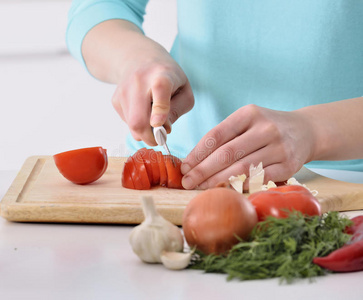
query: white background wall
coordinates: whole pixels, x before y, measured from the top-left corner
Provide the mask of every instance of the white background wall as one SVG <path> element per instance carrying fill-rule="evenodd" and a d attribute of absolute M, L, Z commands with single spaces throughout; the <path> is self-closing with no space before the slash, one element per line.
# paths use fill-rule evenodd
<path fill-rule="evenodd" d="M 68 150 L 84 147 L 103 146 L 111 156 L 126 156 L 125 139 L 128 129 L 112 108 L 111 99 L 115 86 L 103 83 L 95 79 L 72 57 L 68 54 L 65 43 L 65 33 L 67 21 L 67 13 L 72 0 L 0 0 L 0 170 L 18 170 L 29 155 L 49 155 Z M 169 50 L 177 30 L 176 21 L 176 0 L 151 0 L 147 7 L 144 28 L 147 35 L 158 41 Z"/>

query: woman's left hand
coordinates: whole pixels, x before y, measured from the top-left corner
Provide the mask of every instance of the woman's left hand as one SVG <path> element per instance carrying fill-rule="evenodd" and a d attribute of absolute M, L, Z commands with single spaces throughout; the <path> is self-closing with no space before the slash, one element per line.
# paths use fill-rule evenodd
<path fill-rule="evenodd" d="M 254 105 L 248 105 L 241 108 L 232 114 L 205 135 L 183 162 L 181 170 L 184 175 L 182 182 L 184 188 L 189 189 L 198 188 L 203 189 L 210 188 L 221 182 L 227 181 L 230 176 L 244 174 L 248 175 L 250 165 L 262 162 L 265 172 L 265 182 L 271 180 L 275 182 L 284 181 L 296 173 L 303 165 L 312 159 L 316 145 L 316 137 L 314 127 L 305 116 L 297 111 L 288 112 L 272 110 Z"/>

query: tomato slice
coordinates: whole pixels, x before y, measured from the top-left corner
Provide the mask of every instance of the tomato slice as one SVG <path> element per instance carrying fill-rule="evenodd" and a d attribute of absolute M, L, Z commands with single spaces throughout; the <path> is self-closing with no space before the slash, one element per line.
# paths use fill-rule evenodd
<path fill-rule="evenodd" d="M 181 160 L 176 157 L 169 155 L 165 155 L 164 158 L 166 168 L 167 172 L 167 179 L 168 177 L 167 187 L 170 188 L 183 189 L 182 183 L 181 183 L 183 175 L 182 174 L 180 169 L 182 164 Z M 174 165 L 175 162 L 175 167 Z"/>
<path fill-rule="evenodd" d="M 152 188 L 150 182 L 146 169 L 142 156 L 140 152 L 136 152 L 132 157 L 134 164 L 136 171 L 137 169 L 136 176 L 133 176 L 133 180 L 135 185 L 135 188 L 143 190 Z M 136 181 L 139 181 L 141 188 L 137 188 L 136 185 Z"/>
<path fill-rule="evenodd" d="M 143 188 L 143 184 L 142 186 L 141 180 L 139 176 L 139 171 L 137 167 L 136 167 L 132 156 L 130 156 L 127 160 L 125 164 L 128 164 L 130 172 L 130 176 L 134 185 L 134 188 L 138 190 L 142 190 Z"/>
<path fill-rule="evenodd" d="M 152 166 L 148 149 L 144 148 L 141 149 L 137 151 L 141 156 L 143 160 L 147 173 L 151 186 L 155 184 L 153 178 L 153 170 Z"/>
<path fill-rule="evenodd" d="M 76 184 L 87 184 L 93 182 L 97 180 L 104 174 L 106 170 L 108 165 L 107 150 L 100 147 L 92 147 L 88 148 L 85 148 L 67 151 L 53 155 L 54 161 L 60 173 L 67 179 Z"/>
<path fill-rule="evenodd" d="M 167 172 L 165 163 L 163 153 L 159 151 L 156 151 L 158 166 L 159 164 L 160 178 L 160 185 L 165 187 L 166 185 L 167 187 Z"/>
<path fill-rule="evenodd" d="M 131 166 L 129 166 L 133 164 L 132 159 L 129 158 L 124 164 L 124 166 L 122 174 L 122 186 L 126 188 L 133 189 L 135 189 L 135 185 L 134 185 L 131 173 L 131 170 L 135 167 Z"/>
<path fill-rule="evenodd" d="M 153 176 L 153 181 L 152 179 L 153 185 L 158 185 L 160 182 L 160 169 L 158 161 L 156 152 L 152 149 L 147 149 L 148 154 L 149 152 L 149 157 L 151 164 Z"/>

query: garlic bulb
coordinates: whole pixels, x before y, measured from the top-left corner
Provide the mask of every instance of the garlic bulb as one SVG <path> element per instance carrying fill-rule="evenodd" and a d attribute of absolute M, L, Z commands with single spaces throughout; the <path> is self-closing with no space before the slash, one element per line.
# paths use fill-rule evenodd
<path fill-rule="evenodd" d="M 130 243 L 135 254 L 137 254 L 142 261 L 149 263 L 162 263 L 161 256 L 163 251 L 170 252 L 183 252 L 184 239 L 179 228 L 163 218 L 156 210 L 152 196 L 142 196 L 142 206 L 145 219 L 142 223 L 134 228 L 131 233 L 129 239 Z"/>

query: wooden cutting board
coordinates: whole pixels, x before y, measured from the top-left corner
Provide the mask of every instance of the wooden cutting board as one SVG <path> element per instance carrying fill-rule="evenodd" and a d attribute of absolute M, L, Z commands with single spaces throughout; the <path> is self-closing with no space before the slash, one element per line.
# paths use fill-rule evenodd
<path fill-rule="evenodd" d="M 121 186 L 121 175 L 125 158 L 110 157 L 108 168 L 104 175 L 96 182 L 86 185 L 76 185 L 65 179 L 58 171 L 51 156 L 34 156 L 27 159 L 8 191 L 1 202 L 1 216 L 11 221 L 26 222 L 52 222 L 75 223 L 104 223 L 137 224 L 143 221 L 143 215 L 140 200 L 140 196 L 145 194 L 152 195 L 159 211 L 164 217 L 177 225 L 181 225 L 183 211 L 187 204 L 199 191 L 192 191 L 169 189 L 161 187 L 157 187 L 147 191 L 141 191 L 126 189 Z M 363 184 L 349 183 L 326 178 L 304 168 L 295 175 L 299 182 L 304 183 L 311 189 L 319 191 L 318 197 L 324 211 L 333 210 L 342 211 L 363 209 Z"/>

